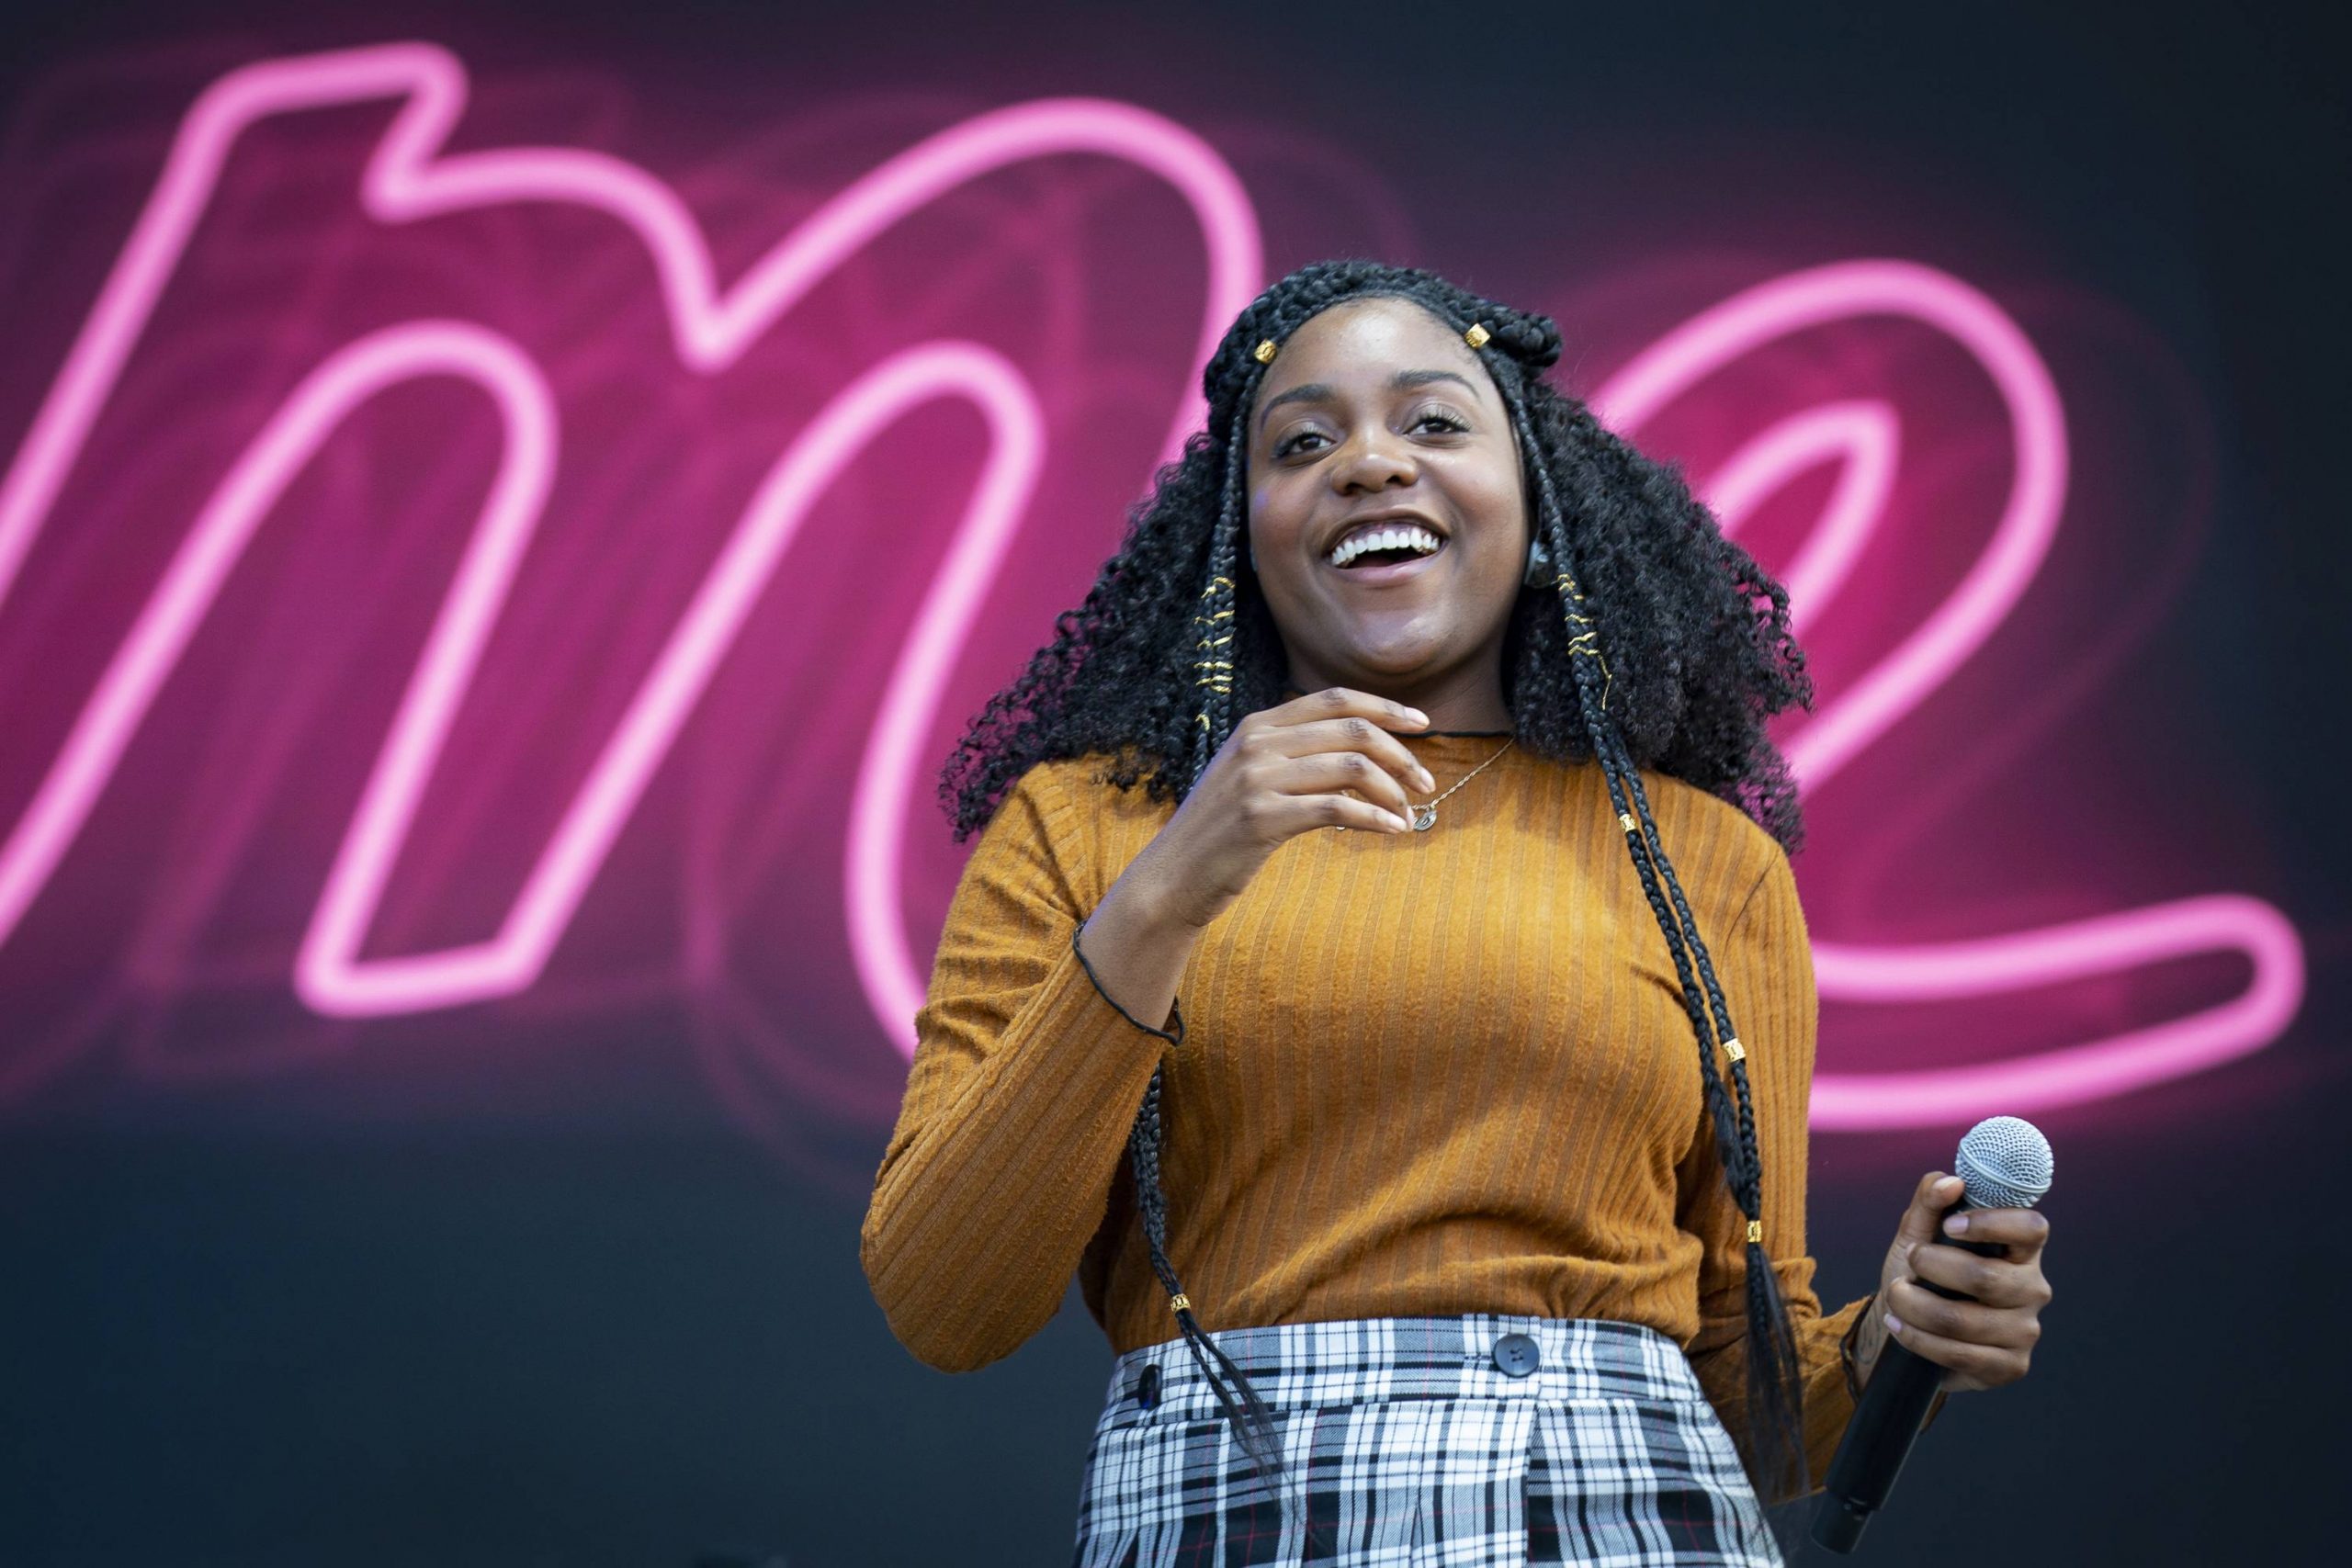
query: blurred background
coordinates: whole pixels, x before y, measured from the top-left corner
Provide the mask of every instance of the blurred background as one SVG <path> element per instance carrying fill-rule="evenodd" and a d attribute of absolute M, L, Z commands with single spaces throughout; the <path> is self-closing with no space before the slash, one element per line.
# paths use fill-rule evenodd
<path fill-rule="evenodd" d="M 893 1341 L 859 1271 L 855 1234 L 905 1076 L 912 1015 L 958 865 L 934 782 L 965 722 L 1080 599 L 1194 403 L 1202 344 L 1261 284 L 1307 260 L 1358 254 L 1429 266 L 1564 323 L 1560 381 L 1688 478 L 1792 592 L 1821 700 L 1776 732 L 1804 777 L 1811 844 L 1796 860 L 1823 990 L 1810 1236 L 1826 1306 L 1866 1292 L 1912 1185 L 1984 1114 L 2028 1115 L 2057 1150 L 2045 1335 L 2023 1383 L 1954 1402 L 1863 1550 L 1905 1563 L 2313 1560 L 2343 1461 L 2339 1373 L 2303 1371 L 2341 1249 L 2312 1224 L 2340 1190 L 2352 841 L 2340 815 L 2351 556 L 2341 503 L 2346 123 L 2335 14 L 2139 6 L 1032 7 L 377 4 L 131 3 L 11 10 L 0 64 L 0 1561 L 11 1564 L 1023 1564 L 1064 1561 L 1110 1350 L 1077 1300 L 1007 1361 L 949 1378 Z"/>

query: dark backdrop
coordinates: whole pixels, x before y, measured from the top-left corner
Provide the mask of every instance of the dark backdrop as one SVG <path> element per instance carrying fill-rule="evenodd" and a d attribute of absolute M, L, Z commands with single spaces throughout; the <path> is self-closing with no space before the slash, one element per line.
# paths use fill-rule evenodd
<path fill-rule="evenodd" d="M 843 266 L 726 376 L 677 369 L 652 268 L 614 221 L 545 206 L 390 225 L 351 202 L 390 101 L 281 116 L 241 142 L 0 611 L 0 813 L 18 880 L 0 972 L 0 1562 L 683 1564 L 716 1550 L 808 1565 L 1059 1561 L 1109 1351 L 1076 1301 L 1007 1362 L 955 1379 L 919 1366 L 889 1337 L 857 1269 L 855 1233 L 905 1069 L 892 1021 L 959 863 L 928 781 L 967 715 L 1080 595 L 1180 404 L 1204 308 L 1199 230 L 1163 188 L 1112 160 L 1070 157 L 974 181 Z M 921 139 L 997 107 L 1062 94 L 1116 99 L 1205 140 L 1263 226 L 1263 276 L 1326 254 L 1419 262 L 1561 316 L 1570 387 L 1589 395 L 1669 331 L 1743 291 L 1856 259 L 1916 263 L 2015 322 L 2064 402 L 2067 477 L 2045 563 L 1974 657 L 1807 797 L 1815 840 L 1797 866 L 1816 941 L 1891 947 L 1976 938 L 2226 895 L 2177 951 L 1988 999 L 1866 1005 L 1825 992 L 1821 1065 L 1853 1098 L 1816 1105 L 1812 1239 L 1829 1305 L 1866 1291 L 1910 1185 L 1986 1109 L 2024 1109 L 2058 1149 L 2047 1332 L 2023 1384 L 1957 1401 L 1922 1447 L 1868 1550 L 1900 1562 L 2316 1561 L 2346 1451 L 2324 1337 L 2344 1273 L 2326 1218 L 2348 1172 L 2339 1124 L 2352 840 L 2341 822 L 2347 560 L 2342 499 L 2346 39 L 2321 12 L 2058 7 L 1024 8 L 1018 17 L 889 1 L 816 17 L 776 6 L 226 4 L 12 12 L 0 58 L 0 435 L 18 462 L 198 94 L 240 65 L 414 39 L 444 47 L 471 84 L 447 149 L 591 148 L 665 180 L 703 227 L 722 285 L 861 174 Z M 550 389 L 563 436 L 546 515 L 399 857 L 343 970 L 299 979 L 311 922 L 498 455 L 483 399 L 395 387 L 325 441 L 243 558 L 70 831 L 27 835 L 57 760 L 202 504 L 302 379 L 364 334 L 429 318 L 493 329 Z M 766 466 L 846 383 L 910 344 L 981 342 L 1029 388 L 1046 441 L 1016 547 L 923 705 L 899 795 L 876 794 L 872 724 L 987 448 L 968 413 L 914 411 L 819 506 L 537 956 L 479 997 L 384 962 L 491 939 Z M 1703 483 L 1766 423 L 1841 397 L 1897 410 L 1903 455 L 1880 535 L 1809 637 L 1827 697 L 1860 682 L 1984 549 L 2011 478 L 2011 420 L 1977 366 L 1923 328 L 1848 321 L 1733 366 L 1640 432 Z M 2204 1018 L 2194 1068 L 2083 1069 L 2043 1103 L 2008 1077 L 1919 1115 L 1878 1092 L 1904 1074 L 2135 1039 Z M 894 939 L 854 939 L 848 807 L 884 798 L 903 905 Z M 1783 568 L 1830 494 L 1826 472 L 1794 478 L 1741 525 Z"/>

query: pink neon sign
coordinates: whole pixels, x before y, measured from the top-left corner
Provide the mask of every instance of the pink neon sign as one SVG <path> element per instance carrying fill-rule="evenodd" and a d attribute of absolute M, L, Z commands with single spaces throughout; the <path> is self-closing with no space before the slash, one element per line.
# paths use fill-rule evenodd
<path fill-rule="evenodd" d="M 867 802 L 899 797 L 930 703 L 1019 512 L 1042 452 L 1035 400 L 1016 369 L 975 344 L 933 344 L 877 367 L 830 406 L 775 468 L 565 818 L 495 938 L 469 948 L 361 964 L 356 950 L 543 500 L 556 445 L 549 396 L 518 350 L 463 323 L 417 321 L 343 349 L 298 389 L 208 505 L 0 854 L 0 942 L 12 933 L 84 821 L 127 741 L 271 502 L 358 400 L 401 379 L 429 374 L 466 375 L 491 391 L 507 427 L 506 459 L 304 938 L 296 977 L 303 998 L 322 1012 L 349 1015 L 424 1010 L 514 992 L 534 983 L 616 833 L 817 494 L 879 426 L 927 398 L 967 397 L 989 417 L 999 448 L 888 702 L 859 792 L 861 823 L 873 818 Z M 1015 160 L 1080 150 L 1127 159 L 1168 179 L 1193 207 L 1207 242 L 1211 282 L 1199 340 L 1202 354 L 1260 282 L 1256 221 L 1238 182 L 1207 148 L 1174 124 L 1114 102 L 1067 100 L 1025 104 L 954 127 L 876 170 L 786 237 L 722 295 L 695 222 L 667 187 L 642 171 L 596 154 L 539 149 L 442 156 L 439 151 L 464 105 L 467 80 L 457 60 L 427 45 L 400 45 L 255 64 L 220 80 L 192 108 L 150 202 L 0 490 L 0 602 L 182 254 L 240 133 L 266 117 L 391 96 L 406 101 L 365 175 L 365 208 L 385 223 L 506 202 L 574 202 L 619 218 L 654 256 L 680 361 L 707 375 L 723 370 L 849 253 L 942 191 Z M 1166 441 L 1170 454 L 1197 419 L 1193 398 L 1182 405 Z M 875 941 L 872 919 L 859 920 L 861 963 Z"/>
<path fill-rule="evenodd" d="M 950 400 L 979 414 L 988 453 L 877 702 L 854 776 L 842 865 L 846 935 L 860 994 L 888 1039 L 908 1052 L 923 973 L 903 908 L 906 828 L 944 690 L 1049 461 L 1042 400 L 1023 369 L 983 344 L 936 338 L 898 350 L 856 376 L 808 419 L 765 472 L 488 941 L 368 959 L 361 952 L 541 517 L 561 461 L 560 417 L 544 370 L 510 337 L 467 320 L 425 318 L 381 327 L 332 350 L 283 400 L 203 504 L 0 849 L 0 944 L 14 936 L 53 876 L 262 522 L 333 434 L 387 389 L 427 378 L 477 388 L 503 433 L 496 471 L 298 947 L 293 986 L 316 1012 L 346 1019 L 423 1012 L 520 993 L 537 983 L 627 822 L 766 587 L 803 541 L 802 522 L 851 461 L 915 409 Z M 1201 234 L 1208 276 L 1194 341 L 1200 352 L 1261 280 L 1257 220 L 1238 180 L 1207 145 L 1176 123 L 1116 102 L 1061 99 L 1014 106 L 955 125 L 885 163 L 815 210 L 722 288 L 698 221 L 662 179 L 612 156 L 558 147 L 447 152 L 469 92 L 461 64 L 430 45 L 403 44 L 266 62 L 231 73 L 204 93 L 182 122 L 163 172 L 0 485 L 0 601 L 5 603 L 248 130 L 277 117 L 388 99 L 398 107 L 359 183 L 363 209 L 384 226 L 520 204 L 566 204 L 615 220 L 650 258 L 676 362 L 704 378 L 722 375 L 862 247 L 962 184 L 1023 160 L 1085 152 L 1143 168 L 1181 195 Z M 2217 952 L 2251 960 L 2254 979 L 2237 998 L 2193 1015 L 2000 1062 L 1816 1078 L 1815 1123 L 1841 1129 L 1950 1122 L 2104 1098 L 2256 1051 L 2291 1021 L 2302 992 L 2301 946 L 2279 912 L 2250 897 L 2211 895 L 1968 942 L 1893 947 L 1816 941 L 1823 998 L 1905 1002 L 1993 995 Z M 1988 543 L 1941 604 L 1794 734 L 1788 750 L 1807 790 L 1818 787 L 1896 725 L 1991 637 L 2043 563 L 2068 484 L 2065 419 L 2050 376 L 2024 333 L 1990 300 L 1951 276 L 1907 263 L 1867 260 L 1817 268 L 1754 287 L 1686 322 L 1629 362 L 1594 397 L 1611 422 L 1633 434 L 1699 380 L 1777 338 L 1873 315 L 1923 323 L 1961 346 L 1998 390 L 2012 446 L 2012 484 Z M 1895 410 L 1884 400 L 1843 399 L 1788 412 L 1732 454 L 1706 489 L 1730 529 L 1801 472 L 1834 464 L 1838 479 L 1822 514 L 1782 570 L 1805 624 L 1836 601 L 1863 551 L 1885 527 L 1903 440 Z M 1198 416 L 1187 389 L 1160 443 L 1170 453 Z"/>
<path fill-rule="evenodd" d="M 2301 942 L 2278 910 L 2249 897 L 2209 896 L 1985 940 L 1888 948 L 1815 941 L 1816 980 L 1824 998 L 1916 1001 L 1997 994 L 2211 952 L 2236 952 L 2253 962 L 2254 980 L 2237 998 L 2186 1018 L 2018 1059 L 1890 1074 L 1818 1074 L 1812 1110 L 1815 1125 L 1836 1128 L 1937 1124 L 2104 1098 L 2241 1056 L 2277 1037 L 2295 1013 L 2304 987 Z M 1809 793 L 1912 710 L 1991 635 L 2032 579 L 2056 533 L 2067 477 L 2064 412 L 2049 374 L 2024 334 L 1988 298 L 1947 275 L 1912 264 L 1872 260 L 1820 267 L 1754 288 L 1685 323 L 1612 377 L 1593 400 L 1603 419 L 1629 434 L 1690 384 L 1762 343 L 1812 325 L 1875 314 L 1910 316 L 1961 343 L 1999 389 L 2012 436 L 2013 482 L 1990 542 L 1951 594 L 1891 654 L 1822 706 L 1786 748 L 1802 788 Z M 1856 403 L 1813 412 L 1767 431 L 1730 459 L 1708 500 L 1730 533 L 1789 472 L 1841 446 L 1853 456 L 1827 513 L 1788 573 L 1799 632 L 1834 600 L 1847 566 L 1879 524 L 1895 444 L 1894 410 Z"/>

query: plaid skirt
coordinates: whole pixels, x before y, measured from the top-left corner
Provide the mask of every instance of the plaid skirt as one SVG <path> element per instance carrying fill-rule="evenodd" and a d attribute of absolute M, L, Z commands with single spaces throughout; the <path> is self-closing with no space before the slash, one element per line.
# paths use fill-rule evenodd
<path fill-rule="evenodd" d="M 1237 1568 L 1243 1564 L 1332 1563 L 1338 1568 L 1482 1568 L 1526 1563 L 1781 1567 L 1784 1561 L 1731 1441 L 1679 1345 L 1650 1327 L 1612 1321 L 1472 1314 L 1324 1321 L 1212 1332 L 1266 1401 L 1295 1489 L 1286 1507 L 1256 1469 L 1182 1338 L 1118 1356 L 1087 1457 L 1077 1535 L 1075 1568 Z"/>

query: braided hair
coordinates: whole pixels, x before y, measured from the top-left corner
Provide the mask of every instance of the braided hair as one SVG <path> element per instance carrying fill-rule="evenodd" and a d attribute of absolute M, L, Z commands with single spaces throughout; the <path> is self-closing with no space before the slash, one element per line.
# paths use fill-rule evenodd
<path fill-rule="evenodd" d="M 1280 703 L 1287 665 L 1270 610 L 1241 555 L 1246 525 L 1247 426 L 1263 369 L 1299 326 L 1337 303 L 1373 297 L 1403 298 L 1464 335 L 1497 388 L 1518 438 L 1532 519 L 1531 566 L 1544 579 L 1521 593 L 1505 633 L 1503 694 L 1519 743 L 1541 756 L 1600 766 L 1630 859 L 1671 955 L 1700 1055 L 1706 1106 L 1730 1195 L 1746 1218 L 1747 1472 L 1767 1504 L 1813 1490 L 1803 1438 L 1801 1371 L 1785 1303 L 1761 1238 L 1762 1179 L 1747 1070 L 1711 957 L 1658 834 L 1640 770 L 1672 775 L 1736 805 L 1792 853 L 1803 846 L 1802 814 L 1790 769 L 1764 733 L 1768 716 L 1814 696 L 1783 587 L 1727 537 L 1674 466 L 1647 458 L 1541 375 L 1562 352 L 1555 322 L 1479 297 L 1428 272 L 1345 260 L 1304 266 L 1269 288 L 1229 327 L 1203 373 L 1209 416 L 1131 515 L 1127 536 L 1079 609 L 1057 617 L 1056 637 L 978 716 L 941 776 L 941 797 L 960 840 L 985 824 L 1006 790 L 1035 761 L 1103 752 L 1113 759 L 1101 780 L 1166 801 L 1189 794 L 1243 715 Z M 1167 1200 L 1159 1179 L 1163 1074 L 1154 1071 L 1128 1142 L 1143 1232 L 1181 1332 L 1254 1463 L 1289 1491 L 1270 1410 L 1239 1368 L 1202 1329 L 1167 1256 Z"/>

